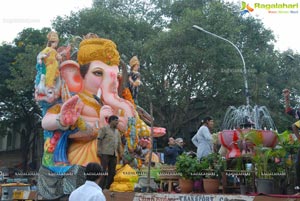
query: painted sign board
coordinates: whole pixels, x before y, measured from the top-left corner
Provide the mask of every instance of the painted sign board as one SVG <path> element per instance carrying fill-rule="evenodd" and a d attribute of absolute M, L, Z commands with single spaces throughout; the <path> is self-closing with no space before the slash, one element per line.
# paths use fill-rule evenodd
<path fill-rule="evenodd" d="M 232 195 L 212 194 L 169 194 L 149 193 L 136 193 L 134 197 L 133 201 L 229 201 L 233 200 L 244 201 L 253 201 L 255 197 L 256 196 L 236 195 Z"/>

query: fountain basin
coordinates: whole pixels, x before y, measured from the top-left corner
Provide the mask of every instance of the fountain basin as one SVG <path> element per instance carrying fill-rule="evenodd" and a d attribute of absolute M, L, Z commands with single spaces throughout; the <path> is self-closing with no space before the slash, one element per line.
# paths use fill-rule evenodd
<path fill-rule="evenodd" d="M 275 147 L 278 141 L 278 137 L 276 133 L 274 131 L 268 130 L 246 129 L 237 129 L 233 130 L 224 130 L 220 132 L 219 133 L 218 138 L 221 145 L 227 149 L 226 159 L 227 158 L 231 158 L 238 157 L 245 153 L 249 152 L 252 153 L 252 151 L 247 149 L 254 146 L 261 145 L 265 147 L 271 147 L 271 148 Z M 242 152 L 241 153 L 241 148 L 242 148 Z M 242 147 L 241 146 L 238 145 L 242 145 Z"/>

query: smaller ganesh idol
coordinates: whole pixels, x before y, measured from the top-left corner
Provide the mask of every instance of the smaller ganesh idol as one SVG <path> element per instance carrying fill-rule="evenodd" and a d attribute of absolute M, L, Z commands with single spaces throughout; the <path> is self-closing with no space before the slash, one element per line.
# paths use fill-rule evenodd
<path fill-rule="evenodd" d="M 56 50 L 59 42 L 59 38 L 57 32 L 52 31 L 47 34 L 47 47 L 45 48 L 38 54 L 36 68 L 37 72 L 35 82 L 35 97 L 36 101 L 38 101 L 40 105 L 45 106 L 45 102 L 49 106 L 59 98 L 60 94 L 59 88 L 60 86 L 59 71 L 59 62 L 61 61 L 62 57 Z M 46 107 L 45 111 L 48 108 Z"/>
<path fill-rule="evenodd" d="M 131 68 L 129 76 L 129 88 L 133 98 L 136 103 L 137 101 L 137 99 L 139 87 L 141 84 L 141 75 L 139 71 L 140 65 L 140 63 L 137 57 L 138 56 L 133 56 L 130 61 L 130 66 Z"/>

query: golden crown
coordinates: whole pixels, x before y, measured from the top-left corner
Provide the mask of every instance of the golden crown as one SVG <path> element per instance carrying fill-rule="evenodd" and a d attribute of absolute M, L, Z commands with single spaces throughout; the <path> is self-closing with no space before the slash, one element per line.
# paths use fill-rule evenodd
<path fill-rule="evenodd" d="M 139 65 L 140 63 L 137 57 L 138 56 L 133 56 L 130 60 L 129 65 L 130 63 L 131 68 L 136 65 Z"/>
<path fill-rule="evenodd" d="M 53 31 L 49 32 L 47 35 L 48 41 L 57 42 L 59 41 L 59 38 L 57 33 Z"/>
<path fill-rule="evenodd" d="M 82 41 L 79 46 L 79 50 L 77 55 L 77 59 L 79 64 L 82 65 L 89 63 L 96 60 L 99 60 L 105 63 L 110 66 L 119 65 L 120 59 L 119 52 L 117 51 L 117 47 L 115 43 L 112 41 L 108 39 L 100 38 L 95 34 L 90 33 L 86 35 Z"/>

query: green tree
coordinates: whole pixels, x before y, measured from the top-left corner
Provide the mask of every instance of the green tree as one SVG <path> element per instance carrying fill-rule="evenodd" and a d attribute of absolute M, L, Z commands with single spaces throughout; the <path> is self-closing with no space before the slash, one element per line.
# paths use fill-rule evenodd
<path fill-rule="evenodd" d="M 278 114 L 282 106 L 279 101 L 273 101 L 280 99 L 276 84 L 270 81 L 275 76 L 272 72 L 277 65 L 279 61 L 274 50 L 274 37 L 271 31 L 263 27 L 261 22 L 251 17 L 243 18 L 236 11 L 240 10 L 235 4 L 225 4 L 219 1 L 200 2 L 196 3 L 192 1 L 178 1 L 173 4 L 170 10 L 166 12 L 172 19 L 167 29 L 147 41 L 143 52 L 147 52 L 147 68 L 142 72 L 146 79 L 142 95 L 153 101 L 155 118 L 157 122 L 166 127 L 169 135 L 183 134 L 188 136 L 194 134 L 199 126 L 200 119 L 207 115 L 211 115 L 215 118 L 217 125 L 221 125 L 227 107 L 245 105 L 245 88 L 243 74 L 243 66 L 240 56 L 234 47 L 228 43 L 205 33 L 201 33 L 192 29 L 192 25 L 196 24 L 207 30 L 233 42 L 243 54 L 246 64 L 250 95 L 250 104 L 254 106 L 255 104 L 270 106 L 274 114 Z"/>
<path fill-rule="evenodd" d="M 126 55 L 128 60 L 134 55 L 144 55 L 145 53 L 141 52 L 144 41 L 150 35 L 155 34 L 155 31 L 144 19 L 138 20 L 132 17 L 126 17 L 118 13 L 116 13 L 101 4 L 89 9 L 85 9 L 79 12 L 70 14 L 72 15 L 64 18 L 58 16 L 53 23 L 54 28 L 61 36 L 65 36 L 72 35 L 81 37 L 85 35 L 90 32 L 92 33 L 96 33 L 99 37 L 108 38 L 114 41 L 118 45 L 118 49 L 121 54 Z"/>
<path fill-rule="evenodd" d="M 290 128 L 292 124 L 296 121 L 295 117 L 292 117 L 284 113 L 284 100 L 282 90 L 286 88 L 291 91 L 290 102 L 291 107 L 296 108 L 300 108 L 299 89 L 299 85 L 297 73 L 300 69 L 300 55 L 296 53 L 291 50 L 286 51 L 281 53 L 277 52 L 276 55 L 276 64 L 270 68 L 270 72 L 269 80 L 270 86 L 269 92 L 270 94 L 269 99 L 277 101 L 274 102 L 280 102 L 280 107 L 275 108 L 271 108 L 271 111 L 274 112 L 273 116 L 274 116 L 277 127 L 280 132 L 282 132 Z M 270 101 L 272 106 L 272 101 Z"/>
<path fill-rule="evenodd" d="M 17 53 L 10 56 L 15 60 L 7 66 L 8 72 L 7 70 L 8 75 L 3 83 L 5 91 L 1 91 L 1 95 L 3 96 L 1 109 L 2 115 L 2 120 L 0 124 L 5 134 L 5 126 L 9 125 L 17 133 L 21 125 L 25 125 L 25 131 L 22 135 L 21 149 L 23 156 L 23 169 L 26 170 L 27 166 L 28 155 L 29 149 L 32 143 L 36 142 L 36 138 L 40 132 L 40 109 L 34 100 L 33 93 L 34 95 L 34 80 L 36 72 L 35 73 L 36 56 L 43 47 L 45 42 L 40 39 L 43 38 L 46 40 L 45 32 L 49 30 L 45 29 L 39 31 L 31 29 L 24 29 L 14 41 L 18 44 L 13 47 L 17 50 L 12 52 Z"/>

